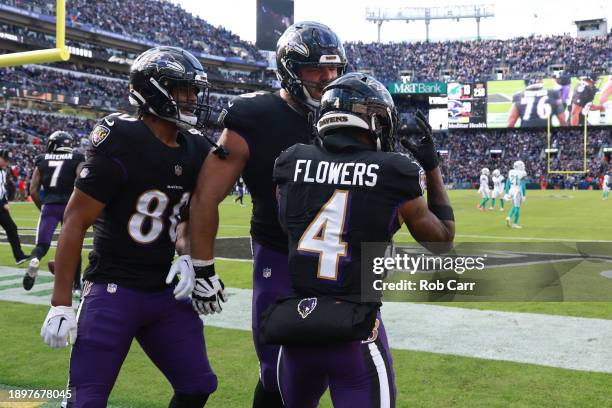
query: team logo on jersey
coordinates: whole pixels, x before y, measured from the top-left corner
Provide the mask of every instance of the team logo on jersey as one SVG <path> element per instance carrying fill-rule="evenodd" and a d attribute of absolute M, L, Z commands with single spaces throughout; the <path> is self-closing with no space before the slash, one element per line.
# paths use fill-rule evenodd
<path fill-rule="evenodd" d="M 380 324 L 380 323 L 379 319 L 375 319 L 375 324 L 371 334 L 368 338 L 368 339 L 362 341 L 362 344 L 369 343 L 371 343 L 377 340 L 378 336 L 378 332 Z"/>
<path fill-rule="evenodd" d="M 117 289 L 117 285 L 113 283 L 109 283 L 107 286 L 107 292 L 111 294 L 112 294 L 116 293 Z"/>
<path fill-rule="evenodd" d="M 317 304 L 317 299 L 316 297 L 314 298 L 307 298 L 303 299 L 299 302 L 297 306 L 297 310 L 301 317 L 304 319 L 316 308 Z"/>
<path fill-rule="evenodd" d="M 176 176 L 181 176 L 183 172 L 183 170 L 182 166 L 177 164 L 177 165 L 174 166 L 174 171 Z"/>
<path fill-rule="evenodd" d="M 110 133 L 110 129 L 108 127 L 101 125 L 97 125 L 93 130 L 90 135 L 90 140 L 92 144 L 96 147 L 100 145 L 107 137 Z"/>
<path fill-rule="evenodd" d="M 263 269 L 263 277 L 266 278 L 266 279 L 271 277 L 272 273 L 272 269 L 268 267 Z"/>
<path fill-rule="evenodd" d="M 86 178 L 89 174 L 89 169 L 87 168 L 83 168 L 79 174 L 79 177 L 82 178 Z"/>

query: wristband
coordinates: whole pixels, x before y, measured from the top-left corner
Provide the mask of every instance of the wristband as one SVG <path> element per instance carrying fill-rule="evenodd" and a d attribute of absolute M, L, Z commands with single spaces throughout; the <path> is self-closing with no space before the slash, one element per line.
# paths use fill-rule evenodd
<path fill-rule="evenodd" d="M 196 278 L 210 278 L 216 274 L 214 266 L 214 260 L 199 260 L 193 259 L 192 262 L 194 269 Z"/>
<path fill-rule="evenodd" d="M 443 205 L 432 205 L 434 206 L 429 206 L 429 210 L 439 219 L 445 221 L 445 220 L 450 221 L 454 221 L 454 214 L 453 210 L 451 206 Z"/>

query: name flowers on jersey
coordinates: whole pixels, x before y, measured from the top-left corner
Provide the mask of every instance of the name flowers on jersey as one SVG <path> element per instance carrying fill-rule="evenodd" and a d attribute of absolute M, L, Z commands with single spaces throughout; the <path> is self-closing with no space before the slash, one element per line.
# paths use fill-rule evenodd
<path fill-rule="evenodd" d="M 313 160 L 298 159 L 296 162 L 293 182 L 315 183 L 322 184 L 361 186 L 373 187 L 377 185 L 379 165 L 374 163 L 354 163 L 319 161 L 316 163 L 316 167 L 312 166 Z"/>

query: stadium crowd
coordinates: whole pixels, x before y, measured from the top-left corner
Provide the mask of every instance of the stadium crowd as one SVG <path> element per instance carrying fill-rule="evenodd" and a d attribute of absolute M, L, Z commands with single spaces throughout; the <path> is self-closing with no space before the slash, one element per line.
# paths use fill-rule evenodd
<path fill-rule="evenodd" d="M 563 187 L 567 177 L 548 174 L 548 158 L 545 150 L 548 144 L 546 130 L 488 129 L 490 130 L 454 130 L 435 133 L 436 137 L 435 141 L 439 149 L 448 151 L 448 155 L 443 159 L 442 172 L 445 176 L 445 181 L 450 184 L 474 186 L 478 182 L 479 170 L 485 167 L 491 170 L 498 168 L 505 175 L 515 160 L 525 161 L 528 181 L 535 183 L 545 182 Z M 584 145 L 583 140 L 584 134 L 582 129 L 561 129 L 551 132 L 551 147 L 559 149 L 557 154 L 551 156 L 550 171 L 583 171 Z M 590 131 L 587 141 L 587 173 L 574 175 L 574 180 L 591 180 L 600 174 L 609 170 L 609 164 L 602 159 L 601 147 L 612 145 L 612 140 L 609 129 L 599 128 Z M 501 150 L 501 154 L 492 153 L 491 150 Z"/>
<path fill-rule="evenodd" d="M 553 186 L 568 187 L 576 183 L 587 182 L 581 188 L 590 185 L 599 174 L 609 170 L 608 164 L 602 161 L 601 147 L 612 145 L 612 139 L 607 127 L 590 130 L 587 144 L 588 172 L 570 177 L 548 175 L 548 160 L 544 149 L 548 146 L 546 130 L 501 129 L 497 130 L 455 130 L 435 132 L 435 139 L 438 149 L 448 151 L 442 162 L 442 171 L 445 176 L 445 182 L 456 187 L 473 187 L 477 184 L 480 168 L 487 167 L 491 169 L 498 168 L 505 174 L 514 160 L 522 159 L 525 163 L 529 182 L 540 184 L 544 181 Z M 9 150 L 15 186 L 23 180 L 28 185 L 35 156 L 43 152 L 47 136 L 55 130 L 61 129 L 71 132 L 79 142 L 80 147 L 85 148 L 88 133 L 95 124 L 95 120 L 38 112 L 7 109 L 0 111 L 0 148 Z M 550 164 L 551 170 L 583 170 L 583 131 L 579 129 L 555 130 L 551 136 L 551 147 L 560 149 L 558 156 L 552 156 Z M 216 108 L 211 118 L 215 119 L 222 108 L 222 104 L 227 104 L 230 98 L 213 96 Z M 214 141 L 218 139 L 220 130 L 213 127 L 207 133 Z M 501 155 L 490 154 L 492 149 L 502 149 Z"/>
<path fill-rule="evenodd" d="M 352 62 L 354 68 L 370 70 L 381 82 L 397 81 L 402 73 L 410 73 L 412 81 L 430 81 L 450 79 L 468 82 L 495 79 L 494 70 L 505 66 L 511 78 L 522 78 L 531 73 L 543 73 L 553 64 L 562 64 L 567 72 L 575 75 L 594 68 L 600 69 L 606 66 L 612 52 L 612 35 L 608 33 L 608 37 L 576 38 L 568 35 L 520 37 L 506 40 L 377 43 L 350 42 L 345 44 L 348 59 Z"/>
<path fill-rule="evenodd" d="M 264 60 L 254 45 L 241 39 L 235 34 L 221 27 L 215 27 L 198 17 L 192 15 L 176 4 L 163 0 L 137 0 L 130 2 L 129 11 L 122 0 L 99 0 L 94 2 L 87 0 L 71 0 L 67 5 L 66 15 L 68 20 L 76 25 L 88 25 L 141 40 L 152 41 L 162 45 L 179 45 L 188 49 L 219 56 L 231 56 L 253 61 Z M 55 2 L 44 0 L 0 0 L 0 3 L 47 15 L 55 15 Z"/>

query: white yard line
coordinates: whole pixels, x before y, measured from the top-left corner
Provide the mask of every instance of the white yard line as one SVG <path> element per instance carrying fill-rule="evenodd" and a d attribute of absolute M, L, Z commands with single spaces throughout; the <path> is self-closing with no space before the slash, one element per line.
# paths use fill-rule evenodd
<path fill-rule="evenodd" d="M 582 318 L 539 314 L 476 310 L 433 305 L 389 302 L 383 306 L 382 315 L 392 349 L 411 350 L 495 360 L 508 361 L 577 370 L 612 373 L 612 320 Z M 228 288 L 228 300 L 222 314 L 204 318 L 205 322 L 209 326 L 250 331 L 251 327 L 251 290 Z M 33 296 L 19 288 L 0 291 L 0 300 L 43 305 L 49 305 L 49 296 Z M 0 276 L 21 274 L 24 270 L 0 266 Z M 51 283 L 35 285 L 34 291 L 50 289 Z M 42 271 L 40 275 L 50 275 Z"/>

